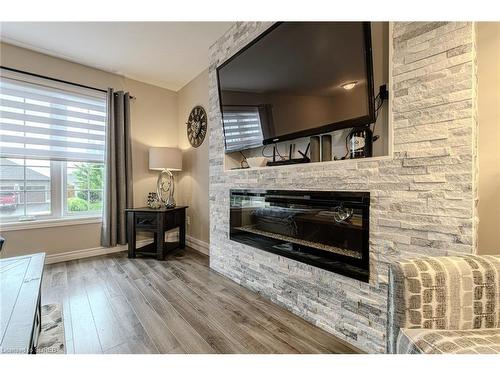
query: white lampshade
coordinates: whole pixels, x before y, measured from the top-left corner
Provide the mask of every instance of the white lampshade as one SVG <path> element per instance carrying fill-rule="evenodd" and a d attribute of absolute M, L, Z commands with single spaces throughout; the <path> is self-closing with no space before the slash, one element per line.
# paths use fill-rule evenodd
<path fill-rule="evenodd" d="M 165 169 L 173 171 L 182 171 L 182 154 L 181 150 L 177 148 L 163 147 L 153 147 L 149 149 L 149 170 L 161 170 Z"/>

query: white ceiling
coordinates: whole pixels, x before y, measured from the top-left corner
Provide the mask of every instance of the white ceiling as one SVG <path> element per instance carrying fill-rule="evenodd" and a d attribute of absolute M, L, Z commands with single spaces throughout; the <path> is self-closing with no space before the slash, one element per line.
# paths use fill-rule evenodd
<path fill-rule="evenodd" d="M 5 42 L 89 66 L 176 91 L 182 87 L 208 67 L 208 48 L 233 24 L 230 22 L 1 22 L 0 27 L 0 39 Z"/>

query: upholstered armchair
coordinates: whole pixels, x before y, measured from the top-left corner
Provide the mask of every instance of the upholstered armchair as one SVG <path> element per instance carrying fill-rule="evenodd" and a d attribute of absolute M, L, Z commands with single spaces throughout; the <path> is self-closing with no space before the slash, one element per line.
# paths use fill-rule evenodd
<path fill-rule="evenodd" d="M 387 347 L 389 353 L 500 353 L 500 256 L 486 256 L 464 255 L 444 257 L 427 257 L 402 261 L 391 265 L 389 272 L 389 293 Z"/>

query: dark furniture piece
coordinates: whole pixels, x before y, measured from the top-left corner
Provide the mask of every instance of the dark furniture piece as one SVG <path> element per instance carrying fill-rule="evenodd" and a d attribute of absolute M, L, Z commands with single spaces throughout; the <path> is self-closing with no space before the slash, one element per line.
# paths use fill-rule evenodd
<path fill-rule="evenodd" d="M 0 353 L 7 354 L 20 354 L 35 353 L 38 339 L 41 329 L 41 287 L 45 254 L 39 253 L 32 255 L 0 259 L 0 294 L 1 298 L 0 325 Z"/>
<path fill-rule="evenodd" d="M 180 206 L 173 208 L 169 208 L 153 209 L 145 207 L 141 208 L 126 209 L 127 214 L 128 250 L 128 258 L 134 258 L 137 253 L 156 256 L 157 260 L 163 260 L 165 256 L 166 252 L 177 247 L 181 249 L 185 247 L 185 228 L 186 208 L 189 206 Z M 154 242 L 136 250 L 136 231 L 144 231 L 154 233 Z M 165 231 L 179 227 L 179 242 L 170 243 L 164 241 L 164 235 Z"/>

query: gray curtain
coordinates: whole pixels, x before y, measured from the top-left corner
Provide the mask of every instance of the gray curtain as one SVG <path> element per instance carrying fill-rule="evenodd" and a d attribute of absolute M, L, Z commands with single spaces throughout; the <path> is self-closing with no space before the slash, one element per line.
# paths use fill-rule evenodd
<path fill-rule="evenodd" d="M 131 208 L 133 203 L 132 166 L 130 123 L 130 101 L 129 94 L 122 91 L 114 92 L 113 89 L 108 89 L 107 100 L 108 110 L 106 146 L 106 173 L 103 217 L 101 237 L 101 246 L 110 247 L 127 243 L 127 230 L 125 208 Z"/>

